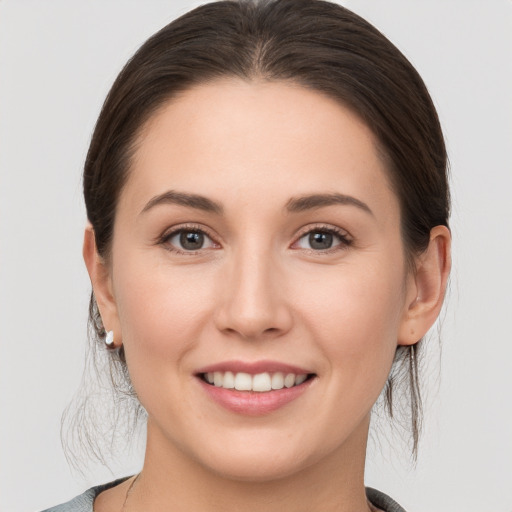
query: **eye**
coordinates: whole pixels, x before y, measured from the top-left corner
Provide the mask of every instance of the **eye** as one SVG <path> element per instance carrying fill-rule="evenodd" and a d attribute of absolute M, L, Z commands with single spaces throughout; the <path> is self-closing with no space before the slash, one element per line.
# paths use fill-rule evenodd
<path fill-rule="evenodd" d="M 217 247 L 217 245 L 204 231 L 197 229 L 190 229 L 182 228 L 171 233 L 165 236 L 162 242 L 172 247 L 171 250 L 175 250 L 177 252 L 194 252 L 205 249 Z"/>
<path fill-rule="evenodd" d="M 337 247 L 341 248 L 350 245 L 351 241 L 342 233 L 330 228 L 317 228 L 312 230 L 311 230 L 301 236 L 295 244 L 298 248 L 315 251 L 327 251 Z"/>

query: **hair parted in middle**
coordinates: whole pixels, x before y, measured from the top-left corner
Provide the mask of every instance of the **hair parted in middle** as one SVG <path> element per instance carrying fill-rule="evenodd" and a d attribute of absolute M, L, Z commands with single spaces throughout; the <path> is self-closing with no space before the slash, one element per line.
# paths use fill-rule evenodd
<path fill-rule="evenodd" d="M 234 0 L 209 3 L 191 11 L 167 25 L 147 40 L 123 68 L 107 96 L 93 134 L 84 169 L 84 194 L 88 218 L 93 227 L 98 254 L 108 263 L 118 200 L 129 175 L 139 135 L 152 116 L 176 95 L 196 85 L 230 77 L 248 81 L 288 82 L 302 86 L 334 99 L 355 112 L 375 134 L 379 151 L 400 204 L 402 237 L 407 261 L 414 269 L 414 258 L 428 247 L 430 229 L 437 225 L 448 225 L 450 202 L 447 178 L 447 158 L 444 140 L 436 110 L 421 77 L 402 53 L 373 26 L 349 10 L 337 4 L 321 0 Z M 422 343 L 420 339 L 416 345 L 397 347 L 394 364 L 384 392 L 389 412 L 393 417 L 395 388 L 401 382 L 401 396 L 407 396 L 414 454 L 417 446 L 421 423 L 421 407 L 418 352 Z M 121 392 L 133 394 L 122 348 L 117 353 L 110 352 L 112 380 Z M 90 330 L 95 343 L 100 348 L 105 332 L 93 294 L 90 303 Z"/>

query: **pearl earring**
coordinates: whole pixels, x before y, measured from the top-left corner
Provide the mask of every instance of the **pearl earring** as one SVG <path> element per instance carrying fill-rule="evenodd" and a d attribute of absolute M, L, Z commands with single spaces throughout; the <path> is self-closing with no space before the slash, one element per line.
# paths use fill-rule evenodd
<path fill-rule="evenodd" d="M 111 330 L 107 332 L 105 339 L 105 343 L 109 349 L 114 347 L 114 334 L 112 330 Z"/>

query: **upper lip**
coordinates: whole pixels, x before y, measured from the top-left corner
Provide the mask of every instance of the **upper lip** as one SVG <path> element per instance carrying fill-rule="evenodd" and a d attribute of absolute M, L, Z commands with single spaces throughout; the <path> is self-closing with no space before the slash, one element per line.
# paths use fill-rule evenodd
<path fill-rule="evenodd" d="M 265 360 L 250 362 L 235 360 L 225 361 L 203 367 L 197 370 L 196 374 L 201 374 L 213 372 L 225 372 L 230 371 L 234 373 L 247 373 L 253 375 L 266 372 L 271 373 L 281 372 L 284 373 L 292 373 L 297 375 L 314 373 L 309 370 L 297 366 L 275 361 Z"/>

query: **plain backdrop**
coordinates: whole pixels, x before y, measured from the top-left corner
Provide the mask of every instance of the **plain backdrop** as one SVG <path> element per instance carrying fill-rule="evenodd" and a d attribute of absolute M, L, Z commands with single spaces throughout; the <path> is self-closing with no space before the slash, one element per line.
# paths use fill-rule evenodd
<path fill-rule="evenodd" d="M 84 476 L 71 472 L 64 457 L 59 436 L 61 414 L 79 384 L 84 358 L 89 283 L 80 254 L 85 215 L 81 195 L 81 169 L 94 124 L 106 92 L 125 61 L 147 37 L 172 19 L 200 3 L 195 1 L 119 0 L 0 0 L 0 511 L 17 512 L 34 511 L 65 501 L 89 486 L 137 471 L 139 464 L 135 451 L 113 464 L 113 474 L 103 467 L 92 467 Z M 448 305 L 442 332 L 442 355 L 433 352 L 425 434 L 416 470 L 407 465 L 407 457 L 380 447 L 387 435 L 371 448 L 366 482 L 390 494 L 411 512 L 512 512 L 512 47 L 512 2 L 508 0 L 352 0 L 343 3 L 376 25 L 404 52 L 421 73 L 437 105 L 446 136 L 451 162 L 453 197 L 454 268 Z"/>

